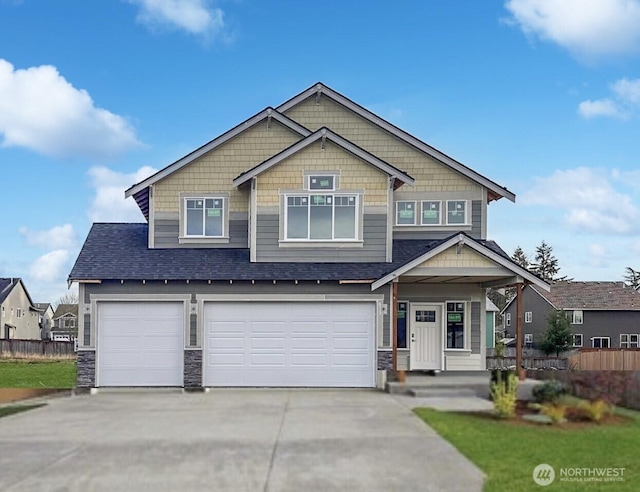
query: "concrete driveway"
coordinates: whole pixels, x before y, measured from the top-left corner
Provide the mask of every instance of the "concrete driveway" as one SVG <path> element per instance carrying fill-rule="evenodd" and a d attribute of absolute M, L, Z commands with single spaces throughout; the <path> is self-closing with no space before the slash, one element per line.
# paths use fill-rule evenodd
<path fill-rule="evenodd" d="M 400 403 L 388 394 L 371 390 L 240 390 L 234 389 L 192 394 L 173 392 L 114 392 L 54 399 L 45 407 L 0 419 L 0 490 L 7 491 L 298 491 L 481 491 L 483 479 L 482 473 Z"/>

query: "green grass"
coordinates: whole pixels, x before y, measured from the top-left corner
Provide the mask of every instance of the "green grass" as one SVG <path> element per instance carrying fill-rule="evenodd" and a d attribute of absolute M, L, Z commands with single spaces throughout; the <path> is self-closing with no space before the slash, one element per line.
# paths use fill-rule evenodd
<path fill-rule="evenodd" d="M 0 407 L 0 418 L 10 415 L 41 407 L 45 404 L 37 404 L 35 405 L 22 405 L 14 406 Z"/>
<path fill-rule="evenodd" d="M 76 378 L 76 365 L 75 360 L 33 360 L 11 359 L 0 359 L 0 387 L 5 388 L 71 388 L 75 386 Z"/>
<path fill-rule="evenodd" d="M 640 413 L 622 409 L 620 413 L 630 418 L 630 422 L 605 425 L 593 425 L 578 429 L 564 429 L 560 427 L 540 425 L 520 425 L 510 422 L 469 414 L 441 412 L 433 409 L 420 408 L 415 410 L 416 414 L 472 461 L 488 476 L 483 492 L 562 491 L 592 490 L 633 491 L 640 490 L 640 465 L 638 459 L 638 452 L 640 444 Z M 591 482 L 581 483 L 560 481 L 560 468 L 592 468 L 611 467 L 624 468 L 624 482 Z M 553 483 L 544 487 L 537 485 L 532 478 L 533 469 L 542 462 L 554 467 L 556 477 Z"/>

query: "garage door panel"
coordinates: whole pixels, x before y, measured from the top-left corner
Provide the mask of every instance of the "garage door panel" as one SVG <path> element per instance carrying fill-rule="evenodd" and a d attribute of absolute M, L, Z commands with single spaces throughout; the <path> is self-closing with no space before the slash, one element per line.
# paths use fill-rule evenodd
<path fill-rule="evenodd" d="M 206 386 L 272 386 L 371 387 L 375 384 L 374 354 L 375 350 L 374 303 L 251 302 L 223 303 L 212 302 L 205 304 L 206 346 L 204 377 Z M 228 337 L 231 331 L 235 332 L 233 337 Z"/>
<path fill-rule="evenodd" d="M 177 302 L 99 302 L 98 307 L 98 345 L 97 350 L 98 382 L 100 386 L 183 386 L 184 314 L 184 304 Z"/>

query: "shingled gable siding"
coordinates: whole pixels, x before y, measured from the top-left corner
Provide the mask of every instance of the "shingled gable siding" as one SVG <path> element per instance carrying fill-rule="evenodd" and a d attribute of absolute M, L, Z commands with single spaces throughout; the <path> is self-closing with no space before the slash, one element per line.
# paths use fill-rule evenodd
<path fill-rule="evenodd" d="M 398 168 L 404 171 L 416 180 L 415 186 L 409 189 L 416 192 L 428 191 L 443 192 L 476 192 L 481 193 L 481 186 L 411 146 L 323 95 L 317 100 L 315 95 L 285 112 L 287 116 L 313 131 L 323 126 L 328 126 L 331 130 Z"/>
<path fill-rule="evenodd" d="M 258 262 L 386 262 L 386 234 L 387 224 L 386 215 L 380 214 L 366 214 L 363 218 L 363 247 L 329 248 L 325 247 L 309 248 L 281 248 L 279 242 L 279 216 L 275 214 L 260 214 L 257 218 L 256 258 Z"/>
<path fill-rule="evenodd" d="M 424 227 L 416 226 L 414 227 L 408 227 L 400 228 L 400 230 L 396 227 L 393 234 L 395 239 L 443 239 L 449 237 L 452 233 L 457 232 L 460 228 L 451 227 L 447 228 Z M 472 222 L 470 230 L 464 231 L 472 237 L 478 239 L 484 239 L 482 232 L 482 220 L 483 206 L 480 200 L 472 200 Z M 453 194 L 451 199 L 455 199 Z"/>

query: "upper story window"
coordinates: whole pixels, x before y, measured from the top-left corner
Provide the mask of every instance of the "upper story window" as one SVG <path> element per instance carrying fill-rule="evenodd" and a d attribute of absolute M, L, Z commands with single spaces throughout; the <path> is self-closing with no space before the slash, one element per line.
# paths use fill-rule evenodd
<path fill-rule="evenodd" d="M 285 240 L 358 240 L 359 194 L 299 194 L 285 195 Z"/>
<path fill-rule="evenodd" d="M 583 345 L 583 335 L 581 334 L 573 334 L 572 337 L 572 346 L 575 347 L 582 347 Z"/>
<path fill-rule="evenodd" d="M 525 323 L 532 323 L 532 314 L 534 314 L 530 311 L 526 311 L 525 314 L 524 319 Z"/>
<path fill-rule="evenodd" d="M 312 190 L 333 191 L 338 189 L 338 175 L 322 174 L 316 175 L 307 175 L 307 189 Z"/>
<path fill-rule="evenodd" d="M 620 334 L 620 348 L 640 348 L 639 338 L 639 334 Z"/>
<path fill-rule="evenodd" d="M 467 202 L 463 200 L 458 200 L 454 201 L 447 201 L 447 224 L 451 225 L 454 224 L 467 224 Z"/>
<path fill-rule="evenodd" d="M 506 326 L 510 326 L 511 324 L 511 313 L 505 313 L 505 322 Z"/>
<path fill-rule="evenodd" d="M 410 200 L 400 200 L 396 202 L 396 225 L 405 226 L 415 225 L 424 226 L 449 226 L 470 225 L 469 212 L 468 200 L 452 200 L 448 201 L 432 200 L 427 200 L 418 202 Z"/>
<path fill-rule="evenodd" d="M 220 197 L 215 198 L 185 198 L 185 235 L 192 237 L 222 237 L 224 229 L 224 199 Z"/>
<path fill-rule="evenodd" d="M 442 223 L 441 208 L 441 201 L 423 201 L 422 204 L 421 225 L 439 225 Z"/>
<path fill-rule="evenodd" d="M 396 204 L 396 224 L 401 225 L 416 225 L 416 201 L 397 201 Z"/>
<path fill-rule="evenodd" d="M 581 310 L 575 310 L 572 312 L 571 323 L 572 324 L 583 324 L 583 311 Z"/>
<path fill-rule="evenodd" d="M 16 316 L 17 318 L 21 318 L 22 316 L 23 310 L 21 308 L 17 308 L 16 311 Z"/>

